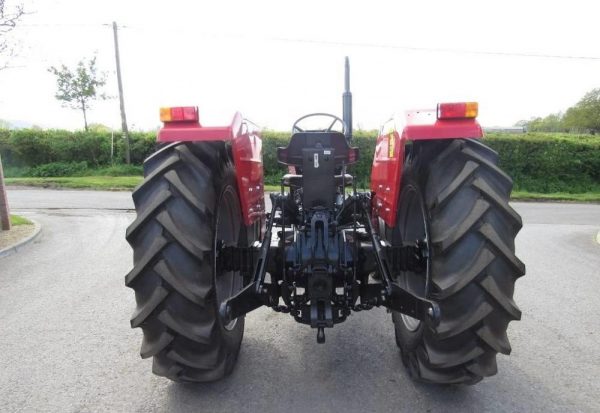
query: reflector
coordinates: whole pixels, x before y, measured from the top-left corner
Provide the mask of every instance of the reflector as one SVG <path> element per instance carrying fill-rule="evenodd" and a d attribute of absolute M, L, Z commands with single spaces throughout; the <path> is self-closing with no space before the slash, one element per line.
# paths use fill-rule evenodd
<path fill-rule="evenodd" d="M 171 108 L 167 107 L 161 107 L 160 110 L 160 121 L 163 122 L 167 122 L 171 121 Z"/>
<path fill-rule="evenodd" d="M 388 136 L 388 158 L 393 158 L 395 153 L 395 134 L 394 132 L 390 132 Z"/>
<path fill-rule="evenodd" d="M 348 163 L 350 164 L 355 163 L 358 159 L 358 149 L 356 148 L 350 148 L 348 154 Z"/>
<path fill-rule="evenodd" d="M 199 122 L 198 107 L 187 107 L 164 107 L 160 108 L 160 120 L 163 122 Z"/>
<path fill-rule="evenodd" d="M 459 102 L 457 103 L 442 103 L 438 104 L 437 113 L 437 119 L 457 119 L 472 118 L 476 118 L 478 114 L 478 102 Z"/>

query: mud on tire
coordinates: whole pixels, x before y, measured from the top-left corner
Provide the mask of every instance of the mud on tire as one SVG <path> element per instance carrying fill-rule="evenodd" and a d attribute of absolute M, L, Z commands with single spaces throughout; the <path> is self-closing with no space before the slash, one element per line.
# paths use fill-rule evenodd
<path fill-rule="evenodd" d="M 429 280 L 422 283 L 428 297 L 439 303 L 442 316 L 439 326 L 433 330 L 423 324 L 407 324 L 399 313 L 392 313 L 397 343 L 401 350 L 402 358 L 410 373 L 417 380 L 436 383 L 462 383 L 473 384 L 497 372 L 496 353 L 509 354 L 511 349 L 506 332 L 509 321 L 520 319 L 521 313 L 512 298 L 516 279 L 525 273 L 525 266 L 515 255 L 514 239 L 522 225 L 521 218 L 508 203 L 513 181 L 497 167 L 498 155 L 480 142 L 473 140 L 415 142 L 407 160 L 402 180 L 403 190 L 409 185 L 415 187 L 423 204 L 429 234 L 430 255 Z M 387 228 L 387 238 L 398 242 L 398 228 Z M 398 224 L 403 217 L 398 216 Z"/>

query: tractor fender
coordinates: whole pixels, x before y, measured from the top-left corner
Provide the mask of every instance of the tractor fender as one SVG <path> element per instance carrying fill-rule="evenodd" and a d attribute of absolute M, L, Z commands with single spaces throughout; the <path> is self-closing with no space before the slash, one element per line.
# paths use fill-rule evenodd
<path fill-rule="evenodd" d="M 244 224 L 248 226 L 255 224 L 258 220 L 264 222 L 265 213 L 262 150 L 262 141 L 258 127 L 251 122 L 245 120 L 238 111 L 234 116 L 231 125 L 204 127 L 198 121 L 190 122 L 167 122 L 159 131 L 157 137 L 158 142 L 191 142 L 220 141 L 229 142 L 231 146 Z"/>
<path fill-rule="evenodd" d="M 373 215 L 379 217 L 390 227 L 394 227 L 396 223 L 397 210 L 405 157 L 405 146 L 408 141 L 418 141 L 448 139 L 478 139 L 483 137 L 483 131 L 476 119 L 436 119 L 432 122 L 433 116 L 431 111 L 411 111 L 406 114 L 406 124 L 403 128 L 401 134 L 397 131 L 395 119 L 388 121 L 381 129 L 377 139 L 371 174 L 372 207 Z"/>

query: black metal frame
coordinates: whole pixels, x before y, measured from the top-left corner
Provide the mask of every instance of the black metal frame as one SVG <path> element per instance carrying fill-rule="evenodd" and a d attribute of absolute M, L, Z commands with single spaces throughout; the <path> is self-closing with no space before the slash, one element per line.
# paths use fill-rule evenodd
<path fill-rule="evenodd" d="M 349 65 L 346 57 L 344 108 L 345 135 L 331 131 L 301 131 L 294 134 L 287 148 L 278 148 L 278 160 L 303 172 L 300 187 L 282 178 L 280 194 L 270 193 L 272 208 L 266 219 L 266 232 L 261 242 L 247 248 L 223 247 L 218 242 L 217 261 L 219 266 L 226 270 L 240 271 L 245 280 L 245 286 L 239 293 L 221 303 L 219 312 L 224 325 L 263 305 L 280 312 L 290 313 L 296 320 L 317 329 L 317 342 L 325 342 L 324 330 L 344 321 L 351 313 L 382 306 L 418 319 L 430 326 L 439 325 L 440 311 L 436 303 L 405 290 L 395 281 L 396 275 L 403 271 L 411 271 L 426 277 L 429 246 L 426 240 L 417 240 L 412 244 L 392 246 L 383 243 L 377 231 L 377 218 L 372 215 L 371 193 L 357 193 L 354 177 L 352 195 L 346 196 L 346 166 L 349 161 L 349 144 L 352 138 L 351 95 L 349 88 Z M 335 174 L 341 174 L 341 183 L 336 183 Z M 277 241 L 272 243 L 273 231 L 277 236 Z M 379 274 L 374 279 L 370 274 Z"/>
<path fill-rule="evenodd" d="M 390 246 L 383 243 L 373 224 L 370 193 L 354 193 L 346 198 L 333 223 L 337 230 L 332 231 L 324 224 L 321 230 L 324 234 L 327 230 L 332 245 L 341 239 L 345 245 L 337 247 L 338 251 L 343 251 L 347 256 L 337 256 L 338 266 L 323 265 L 322 257 L 314 261 L 315 241 L 307 243 L 301 240 L 304 232 L 315 235 L 317 223 L 322 222 L 325 211 L 320 211 L 311 217 L 311 227 L 286 231 L 285 224 L 292 226 L 296 218 L 287 215 L 284 207 L 291 199 L 291 194 L 271 194 L 272 209 L 267 218 L 267 230 L 261 243 L 252 247 L 223 247 L 218 253 L 218 261 L 224 269 L 240 271 L 248 282 L 245 288 L 221 304 L 220 313 L 224 324 L 257 308 L 264 305 L 280 312 L 290 313 L 297 321 L 318 329 L 318 342 L 324 342 L 324 329 L 344 321 L 352 311 L 360 311 L 382 306 L 403 313 L 420 320 L 431 326 L 436 326 L 440 319 L 440 310 L 436 303 L 405 290 L 393 281 L 400 271 L 422 272 L 426 265 L 428 246 L 422 242 L 399 246 Z M 294 262 L 292 257 L 298 256 L 311 257 L 307 262 Z M 272 243 L 272 234 L 278 230 L 280 237 L 277 243 Z M 375 272 L 379 275 L 377 283 L 368 275 Z M 305 290 L 301 295 L 297 293 L 298 286 Z M 267 272 L 270 276 L 269 283 L 265 281 Z M 343 289 L 339 295 L 335 289 Z M 295 237 L 290 242 L 289 235 Z"/>

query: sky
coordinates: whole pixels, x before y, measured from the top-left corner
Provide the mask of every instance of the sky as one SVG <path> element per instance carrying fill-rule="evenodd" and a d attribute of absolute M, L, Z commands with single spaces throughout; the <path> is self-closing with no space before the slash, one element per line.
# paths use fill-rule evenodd
<path fill-rule="evenodd" d="M 438 102 L 479 101 L 480 122 L 485 126 L 509 126 L 522 119 L 566 110 L 592 89 L 600 86 L 600 50 L 597 27 L 600 8 L 594 1 L 461 1 L 281 1 L 21 0 L 28 14 L 10 37 L 19 54 L 10 61 L 11 68 L 0 71 L 0 119 L 24 121 L 44 127 L 83 129 L 82 112 L 62 107 L 54 97 L 57 82 L 47 67 L 61 65 L 74 66 L 79 60 L 97 55 L 99 69 L 107 73 L 106 93 L 114 98 L 94 104 L 87 120 L 120 129 L 120 120 L 111 21 L 118 22 L 125 105 L 130 129 L 154 129 L 160 125 L 158 114 L 161 106 L 198 106 L 202 125 L 228 125 L 236 111 L 264 128 L 288 131 L 295 119 L 309 112 L 330 112 L 341 116 L 344 56 L 350 56 L 355 128 L 374 129 L 395 114 L 411 109 L 434 108 Z M 6 8 L 17 3 L 13 0 L 6 0 Z"/>

